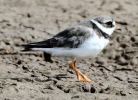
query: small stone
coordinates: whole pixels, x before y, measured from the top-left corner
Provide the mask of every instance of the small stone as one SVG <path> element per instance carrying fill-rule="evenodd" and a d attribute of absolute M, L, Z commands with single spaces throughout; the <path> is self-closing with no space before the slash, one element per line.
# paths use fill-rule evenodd
<path fill-rule="evenodd" d="M 22 64 L 22 62 L 23 61 L 19 60 L 17 62 L 18 65 Z"/>
<path fill-rule="evenodd" d="M 130 63 L 132 65 L 138 65 L 138 61 L 137 63 L 138 60 L 135 58 L 133 58 Z"/>
<path fill-rule="evenodd" d="M 105 64 L 106 63 L 106 59 L 105 59 L 101 57 L 99 57 L 98 59 L 97 57 L 96 63 L 100 64 L 101 65 Z"/>
<path fill-rule="evenodd" d="M 90 92 L 91 88 L 90 84 L 84 84 L 82 87 L 83 91 L 86 92 Z"/>
<path fill-rule="evenodd" d="M 116 69 L 116 67 L 112 66 L 108 66 L 108 69 L 111 71 L 115 71 Z"/>
<path fill-rule="evenodd" d="M 120 58 L 119 59 L 119 64 L 122 65 L 128 65 L 128 62 L 122 57 Z"/>

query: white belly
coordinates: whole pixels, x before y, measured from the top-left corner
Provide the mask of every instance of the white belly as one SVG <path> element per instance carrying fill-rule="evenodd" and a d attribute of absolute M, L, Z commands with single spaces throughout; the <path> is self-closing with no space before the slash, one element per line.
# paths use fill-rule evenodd
<path fill-rule="evenodd" d="M 95 36 L 92 36 L 86 41 L 75 50 L 74 48 L 74 52 L 76 52 L 76 56 L 77 58 L 92 57 L 92 58 L 97 56 L 105 47 L 109 42 L 109 40 L 104 38 L 105 37 L 100 37 L 95 34 L 93 35 Z M 78 55 L 80 56 L 77 56 Z"/>

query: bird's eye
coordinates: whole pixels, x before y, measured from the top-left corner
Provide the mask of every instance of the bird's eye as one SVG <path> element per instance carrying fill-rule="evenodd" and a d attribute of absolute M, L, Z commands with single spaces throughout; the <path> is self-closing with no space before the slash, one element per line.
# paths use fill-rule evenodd
<path fill-rule="evenodd" d="M 114 25 L 113 26 L 112 22 L 106 22 L 106 23 L 109 27 L 113 27 Z"/>

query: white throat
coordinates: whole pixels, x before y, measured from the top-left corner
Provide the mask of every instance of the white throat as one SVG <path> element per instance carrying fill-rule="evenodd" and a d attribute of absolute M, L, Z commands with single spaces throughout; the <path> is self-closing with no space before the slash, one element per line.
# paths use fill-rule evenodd
<path fill-rule="evenodd" d="M 112 28 L 106 28 L 104 27 L 96 21 L 95 20 L 91 20 L 93 23 L 97 25 L 97 27 L 98 27 L 104 32 L 110 36 L 113 32 L 115 28 L 114 27 Z"/>

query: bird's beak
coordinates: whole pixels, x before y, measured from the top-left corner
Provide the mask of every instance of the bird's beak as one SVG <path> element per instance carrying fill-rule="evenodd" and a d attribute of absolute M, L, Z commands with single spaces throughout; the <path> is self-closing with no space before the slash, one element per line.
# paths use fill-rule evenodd
<path fill-rule="evenodd" d="M 119 26 L 115 25 L 115 29 L 118 30 L 122 30 Z"/>

